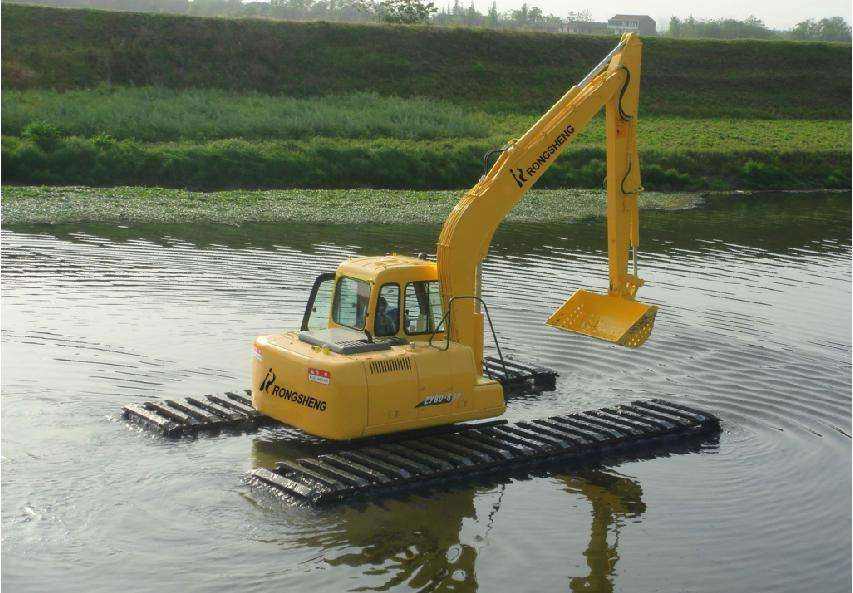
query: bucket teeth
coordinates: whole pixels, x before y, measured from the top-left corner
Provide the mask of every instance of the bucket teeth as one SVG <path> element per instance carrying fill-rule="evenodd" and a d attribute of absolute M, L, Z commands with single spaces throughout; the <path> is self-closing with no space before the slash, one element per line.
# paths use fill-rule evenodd
<path fill-rule="evenodd" d="M 556 311 L 551 316 L 546 323 L 553 327 L 619 344 L 631 348 L 639 347 L 648 339 L 652 331 L 658 307 L 643 304 L 632 299 L 609 295 L 604 295 L 585 290 L 579 290 Z"/>
<path fill-rule="evenodd" d="M 657 307 L 653 307 L 648 311 L 636 322 L 629 329 L 621 338 L 618 343 L 623 346 L 631 348 L 636 348 L 645 343 L 651 334 L 656 316 L 657 311 Z"/>

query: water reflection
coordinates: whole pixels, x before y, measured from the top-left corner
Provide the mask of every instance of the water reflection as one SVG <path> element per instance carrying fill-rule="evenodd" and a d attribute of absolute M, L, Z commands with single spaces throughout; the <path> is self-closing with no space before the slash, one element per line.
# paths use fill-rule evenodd
<path fill-rule="evenodd" d="M 325 557 L 330 566 L 345 566 L 359 568 L 377 584 L 363 586 L 358 589 L 382 591 L 404 584 L 416 591 L 475 591 L 478 587 L 476 568 L 477 550 L 473 545 L 459 541 L 465 519 L 476 519 L 475 499 L 477 490 L 444 491 L 433 497 L 418 497 L 410 503 L 391 501 L 386 502 L 383 509 L 373 507 L 363 511 L 345 510 L 340 517 L 347 546 L 342 552 Z"/>
<path fill-rule="evenodd" d="M 583 553 L 588 572 L 577 575 L 566 574 L 569 591 L 607 593 L 614 591 L 620 532 L 628 523 L 638 524 L 646 511 L 642 487 L 634 478 L 618 473 L 611 465 L 688 453 L 716 453 L 719 443 L 718 437 L 713 435 L 680 442 L 664 443 L 608 458 L 608 467 L 563 463 L 532 471 L 516 471 L 495 476 L 487 476 L 391 495 L 360 500 L 315 511 L 314 520 L 329 524 L 317 529 L 321 536 L 305 535 L 286 543 L 290 546 L 324 549 L 323 562 L 332 567 L 347 567 L 360 570 L 370 584 L 362 583 L 355 590 L 386 591 L 400 586 L 417 591 L 477 591 L 480 585 L 477 576 L 479 550 L 489 543 L 490 530 L 499 517 L 505 488 L 526 480 L 549 479 L 565 494 L 581 498 L 589 505 L 589 531 L 566 531 L 566 543 L 582 538 L 587 542 Z M 268 436 L 253 439 L 251 453 L 252 466 L 274 468 L 277 461 L 322 451 L 292 440 L 270 440 Z M 273 504 L 272 512 L 286 514 L 305 503 L 286 498 L 280 505 Z M 251 500 L 272 499 L 264 490 L 254 490 L 247 495 Z M 564 567 L 579 565 L 574 558 L 565 558 Z M 477 524 L 478 535 L 471 537 L 471 524 Z M 574 506 L 575 512 L 584 512 L 581 506 Z"/>
<path fill-rule="evenodd" d="M 842 591 L 850 589 L 850 193 L 825 196 L 740 197 L 690 212 L 644 212 L 642 267 L 650 281 L 643 295 L 663 307 L 651 342 L 641 351 L 628 351 L 547 328 L 543 321 L 576 287 L 606 287 L 603 222 L 543 226 L 507 225 L 500 230 L 485 266 L 484 289 L 505 354 L 554 368 L 561 373 L 557 391 L 512 401 L 506 416 L 511 422 L 652 397 L 671 398 L 718 413 L 726 430 L 718 453 L 619 464 L 598 471 L 636 483 L 643 494 L 633 498 L 630 484 L 611 489 L 574 467 L 508 477 L 324 511 L 271 505 L 239 483 L 248 466 L 311 453 L 310 448 L 270 433 L 168 442 L 138 434 L 116 419 L 123 403 L 241 389 L 250 377 L 251 338 L 299 323 L 312 278 L 352 254 L 431 251 L 437 228 L 267 225 L 125 229 L 91 226 L 3 230 L 3 584 L 17 591 L 114 591 L 131 582 L 138 591 L 189 590 L 240 591 L 383 589 L 569 590 L 589 582 L 587 589 L 660 590 L 662 573 L 672 589 L 698 591 Z"/>
<path fill-rule="evenodd" d="M 646 505 L 642 500 L 642 490 L 639 484 L 631 479 L 617 474 L 593 470 L 574 476 L 561 476 L 568 492 L 581 494 L 591 503 L 592 511 L 589 544 L 584 554 L 589 568 L 589 574 L 581 577 L 571 577 L 570 582 L 570 591 L 612 592 L 618 552 L 619 530 L 626 518 L 636 519 L 642 516 L 646 509 Z M 613 542 L 609 541 L 612 533 Z"/>

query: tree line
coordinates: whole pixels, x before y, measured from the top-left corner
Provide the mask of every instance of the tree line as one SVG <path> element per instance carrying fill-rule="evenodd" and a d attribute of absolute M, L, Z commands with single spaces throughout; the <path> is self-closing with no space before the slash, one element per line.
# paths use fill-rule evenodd
<path fill-rule="evenodd" d="M 670 18 L 669 27 L 664 35 L 677 38 L 748 39 L 790 39 L 804 41 L 851 41 L 851 28 L 842 17 L 836 17 L 803 21 L 797 24 L 789 31 L 779 31 L 770 29 L 758 18 L 751 16 L 742 21 L 731 19 L 696 19 L 692 16 L 682 20 L 676 17 Z"/>
<path fill-rule="evenodd" d="M 564 16 L 544 13 L 541 8 L 525 3 L 518 9 L 499 11 L 494 0 L 484 14 L 471 3 L 466 7 L 458 0 L 453 0 L 453 4 L 438 9 L 433 1 L 421 0 L 271 0 L 267 2 L 243 2 L 239 0 L 8 0 L 14 2 L 69 8 L 73 7 L 138 12 L 152 12 L 206 16 L 312 21 L 381 22 L 423 24 L 555 32 L 564 31 L 570 21 L 591 21 L 590 11 L 569 12 Z M 743 20 L 729 19 L 697 19 L 691 16 L 683 19 L 672 16 L 667 30 L 658 33 L 662 36 L 681 38 L 741 39 L 788 39 L 810 41 L 851 41 L 851 28 L 842 17 L 804 20 L 787 31 L 770 30 L 759 18 L 751 16 Z"/>

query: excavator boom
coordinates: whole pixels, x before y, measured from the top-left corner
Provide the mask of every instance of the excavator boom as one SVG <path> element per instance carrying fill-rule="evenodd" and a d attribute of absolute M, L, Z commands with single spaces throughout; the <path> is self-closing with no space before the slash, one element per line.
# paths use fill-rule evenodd
<path fill-rule="evenodd" d="M 635 34 L 626 34 L 610 54 L 577 85 L 572 88 L 518 140 L 508 142 L 491 168 L 454 208 L 444 225 L 438 241 L 437 262 L 451 339 L 470 346 L 481 365 L 483 349 L 483 317 L 480 308 L 480 264 L 486 256 L 495 230 L 513 207 L 602 108 L 606 109 L 607 159 L 607 228 L 610 281 L 607 296 L 580 290 L 548 320 L 549 325 L 633 347 L 641 345 L 651 332 L 657 307 L 637 303 L 633 298 L 643 281 L 636 274 L 636 250 L 638 243 L 637 195 L 641 190 L 636 141 L 642 42 Z M 629 246 L 633 249 L 634 273 L 628 271 Z"/>

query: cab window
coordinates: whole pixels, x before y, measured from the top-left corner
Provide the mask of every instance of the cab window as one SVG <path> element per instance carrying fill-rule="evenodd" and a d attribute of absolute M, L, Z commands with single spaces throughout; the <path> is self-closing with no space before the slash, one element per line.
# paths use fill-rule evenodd
<path fill-rule="evenodd" d="M 421 281 L 408 283 L 405 290 L 404 319 L 404 326 L 407 334 L 417 334 L 432 333 L 442 318 L 442 306 L 439 283 L 438 281 Z"/>
<path fill-rule="evenodd" d="M 391 336 L 395 335 L 399 332 L 400 322 L 400 310 L 399 306 L 400 294 L 400 289 L 398 284 L 385 284 L 380 289 L 376 305 L 376 312 L 374 318 L 374 332 L 376 336 Z"/>
<path fill-rule="evenodd" d="M 364 330 L 370 295 L 370 283 L 350 277 L 341 277 L 337 283 L 333 303 L 333 321 L 340 325 L 359 330 Z"/>

